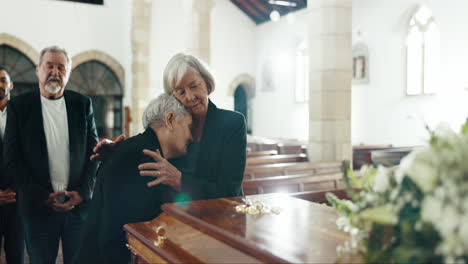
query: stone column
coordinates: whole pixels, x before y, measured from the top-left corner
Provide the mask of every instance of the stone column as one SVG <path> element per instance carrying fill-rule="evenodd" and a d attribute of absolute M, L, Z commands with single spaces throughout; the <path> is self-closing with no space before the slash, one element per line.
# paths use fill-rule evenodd
<path fill-rule="evenodd" d="M 185 3 L 188 7 L 189 14 L 187 22 L 187 26 L 190 30 L 190 34 L 189 43 L 187 50 L 190 53 L 200 58 L 209 64 L 210 62 L 210 45 L 211 33 L 210 29 L 211 13 L 215 3 L 214 0 L 187 0 Z"/>
<path fill-rule="evenodd" d="M 352 71 L 351 67 L 352 55 L 351 31 L 352 19 L 352 0 L 316 0 L 308 2 L 309 32 L 309 63 L 310 67 L 309 100 L 309 139 L 308 152 L 310 162 L 352 160 L 351 134 L 351 83 Z"/>
<path fill-rule="evenodd" d="M 133 135 L 142 130 L 141 117 L 149 99 L 155 97 L 150 94 L 150 84 L 151 80 L 150 75 L 150 55 L 151 33 L 152 1 L 142 0 L 133 0 L 132 25 L 131 41 L 132 45 L 132 101 L 130 135 Z"/>

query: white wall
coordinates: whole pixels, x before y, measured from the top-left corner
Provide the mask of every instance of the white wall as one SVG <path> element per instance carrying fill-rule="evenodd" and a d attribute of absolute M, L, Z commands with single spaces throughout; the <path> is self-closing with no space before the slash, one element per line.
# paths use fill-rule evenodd
<path fill-rule="evenodd" d="M 131 16 L 131 1 L 105 1 L 105 5 L 101 6 L 61 1 L 33 0 L 1 0 L 1 14 L 0 32 L 12 35 L 26 42 L 38 51 L 47 46 L 54 45 L 59 45 L 68 50 L 71 56 L 90 50 L 99 50 L 108 54 L 121 63 L 126 71 L 126 95 L 130 93 L 131 76 L 129 76 L 131 61 L 131 48 L 129 44 Z M 125 106 L 130 103 L 130 98 L 126 97 L 124 101 Z"/>
<path fill-rule="evenodd" d="M 443 120 L 457 129 L 468 115 L 468 76 L 465 72 L 468 67 L 468 37 L 466 33 L 468 18 L 465 14 L 468 9 L 468 1 L 462 0 L 353 0 L 353 42 L 363 42 L 368 45 L 370 56 L 370 83 L 365 85 L 352 85 L 352 143 L 381 144 L 390 143 L 397 146 L 422 144 L 427 135 L 424 129 L 424 121 L 432 127 Z M 246 73 L 256 77 L 257 92 L 253 102 L 253 133 L 262 136 L 308 139 L 308 104 L 294 102 L 294 57 L 297 43 L 307 37 L 307 19 L 305 9 L 295 13 L 295 23 L 289 24 L 284 17 L 277 23 L 270 22 L 257 26 L 230 1 L 215 0 L 211 21 L 211 66 L 215 73 L 217 84 L 216 91 L 210 96 L 218 106 L 233 109 L 233 98 L 228 89 L 231 82 L 241 74 Z M 47 45 L 58 44 L 68 49 L 72 56 L 85 51 L 95 49 L 104 51 L 122 64 L 126 72 L 126 87 L 124 105 L 131 105 L 131 21 L 132 1 L 108 1 L 102 6 L 47 0 L 2 0 L 2 20 L 0 32 L 13 35 L 26 42 L 38 51 Z M 404 45 L 407 20 L 417 4 L 426 4 L 433 12 L 441 33 L 441 79 L 440 92 L 433 96 L 405 96 L 405 49 Z M 187 50 L 189 31 L 184 4 L 186 0 L 153 0 L 151 57 L 152 77 L 151 89 L 157 94 L 162 91 L 162 70 L 169 59 L 175 52 Z M 264 91 L 263 69 L 265 64 L 271 62 L 271 79 L 275 91 Z"/>
<path fill-rule="evenodd" d="M 121 63 L 125 70 L 126 76 L 126 90 L 124 94 L 124 105 L 131 105 L 131 73 L 132 53 L 131 46 L 132 0 L 107 0 L 103 6 L 52 0 L 1 0 L 2 11 L 2 23 L 0 23 L 0 32 L 10 34 L 26 42 L 39 52 L 45 46 L 56 44 L 62 46 L 68 50 L 71 56 L 90 50 L 99 50 L 108 54 Z M 211 67 L 215 74 L 217 84 L 216 91 L 210 96 L 218 106 L 229 109 L 233 109 L 233 97 L 228 90 L 229 84 L 238 76 L 245 73 L 255 76 L 255 24 L 230 1 L 222 0 L 215 0 L 211 18 Z M 190 32 L 189 17 L 191 10 L 186 0 L 154 0 L 152 12 L 151 45 L 150 65 L 151 69 L 151 94 L 157 95 L 162 92 L 162 76 L 165 65 L 174 54 L 188 49 Z"/>
<path fill-rule="evenodd" d="M 468 7 L 468 2 L 461 0 L 430 1 L 406 0 L 379 1 L 371 0 L 354 0 L 353 5 L 353 41 L 365 42 L 369 46 L 370 60 L 370 81 L 368 85 L 353 85 L 352 114 L 353 143 L 379 144 L 390 143 L 398 146 L 423 144 L 428 135 L 424 128 L 425 123 L 432 127 L 441 122 L 446 122 L 457 130 L 468 115 L 468 92 L 463 89 L 468 86 L 468 77 L 466 73 L 468 66 L 468 36 L 465 32 L 468 25 L 468 17 L 464 14 Z M 432 11 L 441 32 L 441 81 L 438 94 L 430 96 L 405 96 L 405 39 L 408 20 L 418 4 L 426 4 Z M 361 35 L 356 35 L 359 30 Z"/>
<path fill-rule="evenodd" d="M 244 73 L 255 76 L 255 68 L 256 60 L 255 53 L 256 41 L 255 34 L 256 30 L 255 23 L 248 18 L 242 11 L 229 1 L 223 0 L 216 0 L 212 13 L 211 22 L 211 67 L 215 73 L 216 83 L 216 90 L 210 97 L 218 107 L 229 109 L 234 109 L 234 102 L 233 91 L 229 91 L 229 87 L 236 77 Z"/>
<path fill-rule="evenodd" d="M 464 15 L 468 7 L 468 1 L 460 0 L 433 1 L 427 0 L 353 0 L 353 42 L 363 42 L 368 45 L 370 57 L 370 84 L 352 85 L 352 144 L 392 144 L 396 146 L 406 146 L 423 144 L 428 135 L 424 127 L 426 123 L 432 127 L 441 122 L 446 122 L 456 130 L 468 115 L 468 75 L 466 71 L 468 67 L 468 36 L 465 31 L 468 26 L 468 16 Z M 289 67 L 294 55 L 294 44 L 297 38 L 307 38 L 307 18 L 303 10 L 296 13 L 296 23 L 290 26 L 285 19 L 275 23 L 269 22 L 257 27 L 257 96 L 255 100 L 254 127 L 254 134 L 260 136 L 308 139 L 308 105 L 294 103 L 293 91 L 294 77 L 294 65 Z M 407 21 L 417 4 L 426 4 L 433 12 L 441 33 L 441 78 L 440 93 L 432 96 L 405 96 L 405 38 Z M 262 66 L 268 59 L 274 63 L 273 71 L 275 92 L 262 92 Z"/>
<path fill-rule="evenodd" d="M 153 3 L 152 24 L 151 47 L 150 51 L 151 55 L 151 72 L 152 94 L 156 95 L 163 92 L 163 71 L 165 66 L 171 57 L 176 53 L 186 51 L 190 28 L 187 27 L 186 23 L 188 10 L 184 10 L 186 1 L 182 0 L 173 0 L 169 1 L 165 0 L 155 0 Z"/>
<path fill-rule="evenodd" d="M 219 108 L 233 109 L 233 97 L 228 90 L 229 85 L 239 74 L 246 73 L 255 76 L 255 24 L 234 5 L 230 1 L 222 0 L 215 0 L 211 15 L 211 40 L 210 67 L 215 77 L 216 85 L 216 90 L 210 97 Z M 153 2 L 152 43 L 151 55 L 152 59 L 152 88 L 155 94 L 162 93 L 163 71 L 168 61 L 175 53 L 187 51 L 189 47 L 190 33 L 191 28 L 188 24 L 190 12 L 188 1 L 180 0 L 157 0 Z"/>
<path fill-rule="evenodd" d="M 257 88 L 257 95 L 254 101 L 253 135 L 272 137 L 295 138 L 303 140 L 308 140 L 308 103 L 295 103 L 294 83 L 295 85 L 295 64 L 296 48 L 300 42 L 306 40 L 307 34 L 307 21 L 305 9 L 294 13 L 295 18 L 293 23 L 289 23 L 284 16 L 279 22 L 268 22 L 258 26 L 256 30 L 257 42 L 256 50 L 257 62 L 256 72 Z M 271 77 L 272 90 L 265 91 L 265 84 L 267 76 Z M 272 65 L 270 69 L 265 68 L 270 64 Z"/>

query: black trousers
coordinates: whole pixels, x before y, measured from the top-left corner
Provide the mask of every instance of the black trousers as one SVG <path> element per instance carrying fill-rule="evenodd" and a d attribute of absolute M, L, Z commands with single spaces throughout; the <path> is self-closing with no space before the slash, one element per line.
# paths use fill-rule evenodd
<path fill-rule="evenodd" d="M 17 211 L 16 202 L 11 204 L 1 205 L 0 208 L 0 242 L 2 237 L 4 241 L 4 247 L 6 260 L 7 264 L 23 264 L 24 262 L 25 243 L 24 240 L 24 229 L 21 221 Z"/>

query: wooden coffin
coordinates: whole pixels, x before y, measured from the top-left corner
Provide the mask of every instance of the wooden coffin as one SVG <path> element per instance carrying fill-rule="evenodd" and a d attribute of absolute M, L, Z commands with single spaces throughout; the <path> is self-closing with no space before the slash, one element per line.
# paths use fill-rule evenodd
<path fill-rule="evenodd" d="M 125 225 L 124 229 L 127 233 L 128 242 L 127 246 L 132 253 L 132 263 L 294 263 L 326 263 L 349 262 L 349 255 L 344 262 L 342 256 L 338 256 L 336 248 L 350 239 L 348 235 L 337 229 L 336 224 L 337 216 L 333 209 L 327 206 L 310 202 L 282 194 L 264 194 L 242 197 L 226 198 L 167 204 L 162 205 L 164 212 L 158 217 L 149 222 L 135 223 Z M 265 205 L 281 209 L 278 214 L 272 213 L 260 215 L 250 215 L 236 212 L 235 206 L 245 203 L 245 199 L 262 201 Z M 159 238 L 163 243 L 158 245 L 158 235 L 156 231 L 164 235 L 165 239 Z"/>

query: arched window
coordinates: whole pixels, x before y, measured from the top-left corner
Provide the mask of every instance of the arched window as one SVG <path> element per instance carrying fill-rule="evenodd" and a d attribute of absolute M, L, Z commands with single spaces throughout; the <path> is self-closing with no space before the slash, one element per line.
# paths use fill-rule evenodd
<path fill-rule="evenodd" d="M 87 95 L 92 98 L 93 106 L 97 129 L 99 137 L 114 137 L 122 134 L 122 90 L 121 85 L 113 71 L 103 63 L 95 60 L 91 60 L 78 65 L 72 72 L 67 88 Z"/>
<path fill-rule="evenodd" d="M 408 33 L 406 41 L 407 49 L 407 84 L 406 88 L 408 96 L 409 95 L 432 94 L 436 92 L 438 84 L 440 57 L 439 34 L 439 30 L 434 20 L 431 10 L 425 6 L 420 6 L 410 19 L 408 27 Z"/>
<path fill-rule="evenodd" d="M 18 50 L 10 46 L 2 44 L 4 45 L 0 45 L 0 65 L 1 65 L 7 68 L 12 81 L 14 82 L 14 88 L 11 92 L 13 97 L 14 96 L 34 89 L 38 89 L 38 82 L 37 78 L 35 74 L 35 65 L 31 60 Z"/>
<path fill-rule="evenodd" d="M 309 98 L 309 58 L 305 41 L 301 41 L 296 50 L 296 69 L 295 74 L 296 72 L 295 81 L 295 102 L 307 102 Z"/>

